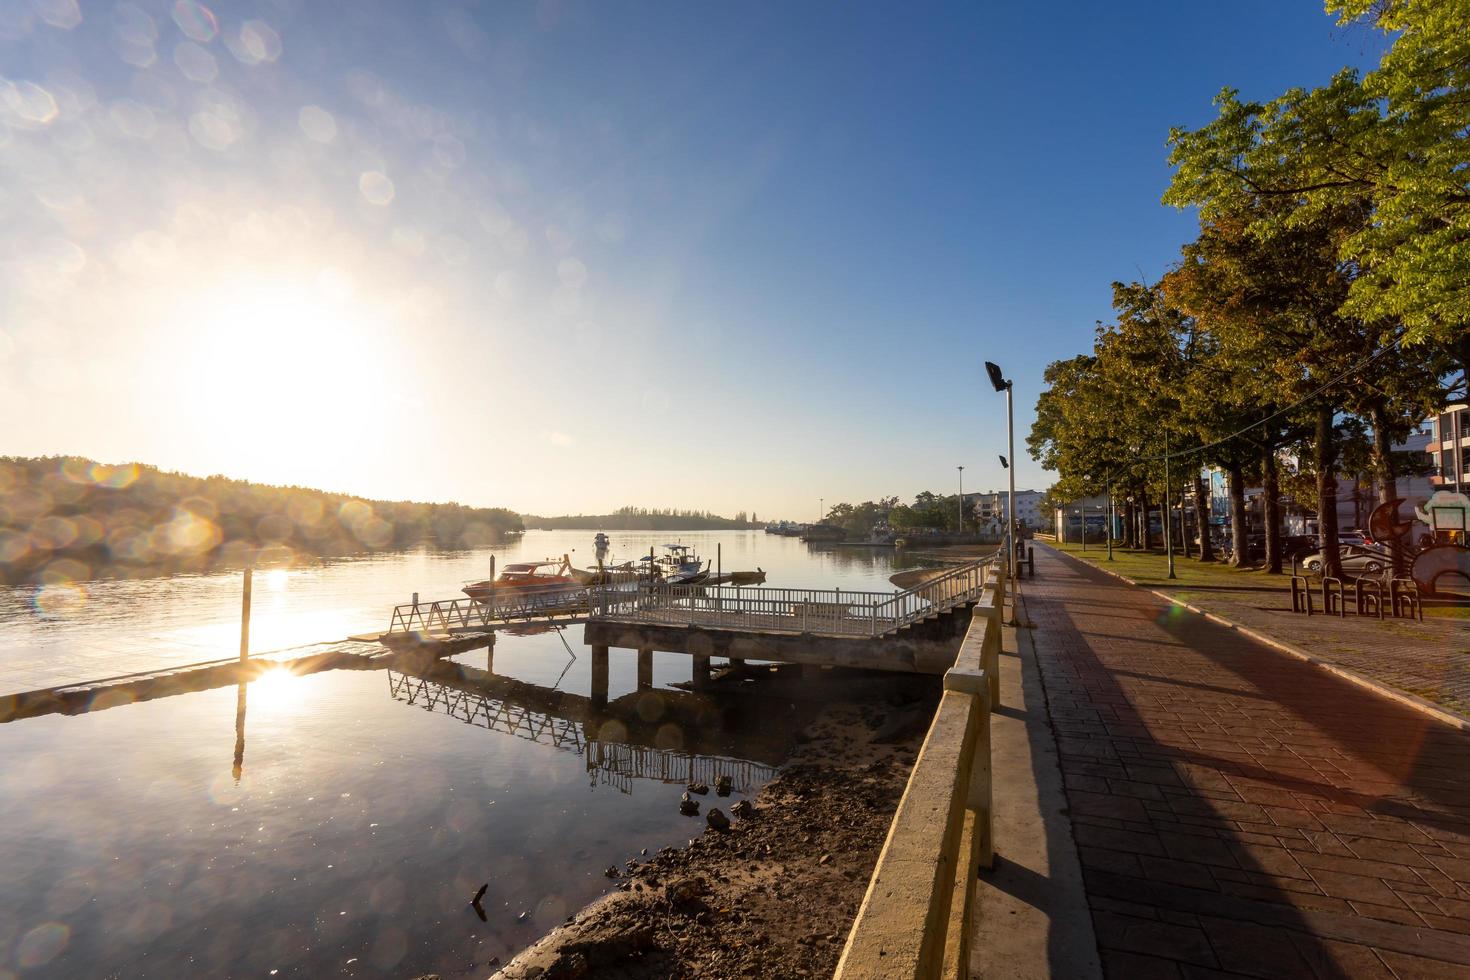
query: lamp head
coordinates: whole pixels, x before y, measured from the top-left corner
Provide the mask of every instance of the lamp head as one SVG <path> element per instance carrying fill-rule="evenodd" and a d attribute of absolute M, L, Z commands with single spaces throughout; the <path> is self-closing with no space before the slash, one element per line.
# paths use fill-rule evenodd
<path fill-rule="evenodd" d="M 999 460 L 1003 468 L 1007 469 L 1009 468 L 1007 459 L 1005 455 L 999 455 Z"/>
<path fill-rule="evenodd" d="M 985 361 L 985 368 L 989 377 L 990 381 L 997 392 L 1003 392 L 1008 388 L 1010 383 L 1004 378 L 1001 368 L 993 362 Z"/>

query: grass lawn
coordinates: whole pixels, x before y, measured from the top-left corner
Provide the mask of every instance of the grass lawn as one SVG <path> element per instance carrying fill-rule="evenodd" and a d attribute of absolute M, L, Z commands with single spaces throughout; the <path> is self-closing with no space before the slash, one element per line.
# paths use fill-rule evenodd
<path fill-rule="evenodd" d="M 1125 576 L 1144 586 L 1165 590 L 1185 601 L 1208 601 L 1210 593 L 1226 590 L 1260 591 L 1264 589 L 1289 594 L 1290 572 L 1277 576 L 1254 570 L 1240 569 L 1218 562 L 1207 564 L 1175 553 L 1176 579 L 1167 578 L 1167 557 L 1160 551 L 1126 550 L 1115 545 L 1113 551 L 1114 561 L 1108 562 L 1106 555 L 1106 546 L 1089 544 L 1085 552 L 1079 544 L 1059 544 L 1048 542 L 1052 547 L 1096 564 L 1100 567 Z M 1470 620 L 1470 605 L 1425 605 L 1425 617 Z"/>

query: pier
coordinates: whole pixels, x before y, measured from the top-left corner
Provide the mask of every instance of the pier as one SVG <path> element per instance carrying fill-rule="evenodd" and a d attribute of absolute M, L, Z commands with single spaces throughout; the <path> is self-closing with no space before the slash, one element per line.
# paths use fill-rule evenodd
<path fill-rule="evenodd" d="M 738 663 L 747 660 L 941 674 L 953 663 L 955 641 L 968 629 L 971 610 L 980 598 L 992 558 L 963 563 L 912 589 L 889 592 L 624 583 L 588 587 L 555 599 L 500 596 L 484 600 L 460 598 L 395 606 L 387 632 L 375 637 L 385 644 L 430 644 L 527 628 L 580 625 L 594 655 L 594 676 L 609 647 L 636 649 L 642 657 L 654 651 L 681 653 L 695 658 L 695 683 L 713 655 Z"/>

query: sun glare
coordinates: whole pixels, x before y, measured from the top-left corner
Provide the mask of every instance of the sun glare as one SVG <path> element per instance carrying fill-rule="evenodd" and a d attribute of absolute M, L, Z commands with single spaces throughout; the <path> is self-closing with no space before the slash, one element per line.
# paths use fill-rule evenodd
<path fill-rule="evenodd" d="M 329 269 L 308 280 L 242 281 L 204 291 L 180 302 L 174 321 L 180 356 L 167 365 L 169 384 L 185 396 L 194 416 L 192 424 L 206 444 L 227 448 L 233 468 L 261 474 L 264 479 L 290 481 L 312 477 L 309 467 L 321 461 L 324 438 L 339 448 L 368 432 L 379 431 L 387 410 L 384 399 L 350 397 L 350 391 L 383 391 L 390 373 L 391 332 L 383 312 L 358 299 L 349 277 Z"/>
<path fill-rule="evenodd" d="M 298 676 L 285 667 L 276 667 L 265 671 L 250 684 L 248 693 L 250 709 L 278 710 L 290 708 L 300 702 L 303 696 L 302 685 Z"/>

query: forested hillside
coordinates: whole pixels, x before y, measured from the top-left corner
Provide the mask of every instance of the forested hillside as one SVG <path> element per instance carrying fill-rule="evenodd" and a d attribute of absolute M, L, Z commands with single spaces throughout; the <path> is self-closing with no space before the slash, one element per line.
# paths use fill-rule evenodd
<path fill-rule="evenodd" d="M 218 476 L 199 478 L 139 464 L 109 465 L 78 457 L 0 458 L 0 580 L 10 583 L 209 569 L 239 563 L 260 552 L 335 555 L 400 548 L 426 542 L 447 548 L 478 547 L 523 529 L 520 517 L 510 510 L 400 501 L 379 501 L 297 487 L 260 485 Z"/>

